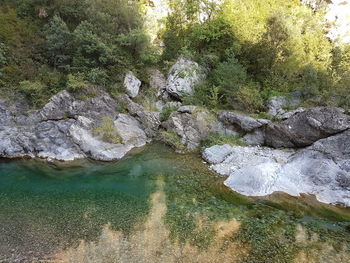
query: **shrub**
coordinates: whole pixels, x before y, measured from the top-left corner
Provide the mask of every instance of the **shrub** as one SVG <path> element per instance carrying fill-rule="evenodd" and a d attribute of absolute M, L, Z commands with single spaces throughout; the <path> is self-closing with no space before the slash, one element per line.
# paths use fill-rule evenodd
<path fill-rule="evenodd" d="M 96 136 L 100 136 L 101 137 L 103 141 L 110 143 L 116 144 L 121 143 L 121 138 L 118 136 L 114 126 L 113 122 L 110 118 L 106 117 L 103 117 L 102 120 L 101 126 L 98 127 L 93 130 L 93 134 Z"/>
<path fill-rule="evenodd" d="M 163 107 L 161 115 L 161 121 L 165 121 L 168 120 L 172 112 L 176 111 L 178 109 L 174 106 L 167 106 Z"/>
<path fill-rule="evenodd" d="M 48 96 L 47 86 L 44 84 L 38 81 L 33 82 L 29 81 L 22 81 L 21 83 L 20 81 L 18 88 L 19 92 L 23 94 L 32 106 L 37 107 L 39 107 L 43 105 L 48 99 L 49 95 Z"/>
<path fill-rule="evenodd" d="M 67 90 L 75 92 L 80 91 L 86 88 L 87 87 L 87 83 L 84 78 L 84 74 L 80 73 L 76 73 L 78 74 L 68 74 L 67 79 Z"/>

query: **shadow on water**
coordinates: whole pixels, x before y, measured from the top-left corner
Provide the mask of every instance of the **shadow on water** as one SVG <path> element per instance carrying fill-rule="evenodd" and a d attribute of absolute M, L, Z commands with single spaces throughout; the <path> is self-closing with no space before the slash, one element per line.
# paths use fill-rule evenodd
<path fill-rule="evenodd" d="M 36 160 L 0 161 L 0 262 L 64 262 L 235 262 L 350 262 L 349 210 L 321 204 L 307 197 L 297 198 L 278 193 L 263 199 L 252 199 L 234 193 L 222 185 L 223 178 L 209 171 L 206 165 L 195 155 L 179 155 L 162 145 L 154 144 L 118 162 L 104 163 L 85 160 L 66 165 L 54 164 Z"/>

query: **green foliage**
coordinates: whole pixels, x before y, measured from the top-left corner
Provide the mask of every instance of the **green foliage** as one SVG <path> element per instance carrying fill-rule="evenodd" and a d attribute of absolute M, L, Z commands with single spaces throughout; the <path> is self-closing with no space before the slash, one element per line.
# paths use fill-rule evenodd
<path fill-rule="evenodd" d="M 84 78 L 84 75 L 81 73 L 79 73 L 74 75 L 72 74 L 68 74 L 67 79 L 67 89 L 70 91 L 77 92 L 75 91 L 80 91 L 86 88 L 87 87 L 87 83 Z"/>
<path fill-rule="evenodd" d="M 297 0 L 290 1 L 274 0 L 264 0 L 260 1 L 248 0 L 226 0 L 210 9 L 207 19 L 200 19 L 198 6 L 206 6 L 206 1 L 197 1 L 197 5 L 193 5 L 192 1 L 178 0 L 173 1 L 172 12 L 167 18 L 167 26 L 162 35 L 165 45 L 164 59 L 171 60 L 184 53 L 188 56 L 198 61 L 208 69 L 209 77 L 207 82 L 195 88 L 195 98 L 185 98 L 187 102 L 213 107 L 216 103 L 219 107 L 236 108 L 248 111 L 254 111 L 263 109 L 263 99 L 267 100 L 272 93 L 287 93 L 294 90 L 302 91 L 303 98 L 313 105 L 344 105 L 346 100 L 342 100 L 340 93 L 346 97 L 346 86 L 350 86 L 348 75 L 350 49 L 330 42 L 326 35 L 325 6 L 320 4 L 315 10 Z M 214 100 L 210 100 L 208 94 L 214 94 Z M 335 100 L 334 95 L 339 98 Z M 219 99 L 219 103 L 214 102 Z"/>
<path fill-rule="evenodd" d="M 37 82 L 23 81 L 19 83 L 18 90 L 20 92 L 26 97 L 29 103 L 35 107 L 39 107 L 43 105 L 46 101 L 48 99 L 47 90 L 47 86 L 43 83 L 36 81 Z"/>
<path fill-rule="evenodd" d="M 93 134 L 96 136 L 100 136 L 101 137 L 103 141 L 114 144 L 118 144 L 121 143 L 121 138 L 118 136 L 114 126 L 113 122 L 110 118 L 106 117 L 104 117 L 103 116 L 101 125 L 93 130 Z"/>
<path fill-rule="evenodd" d="M 7 61 L 6 56 L 6 46 L 2 43 L 0 43 L 0 68 L 5 65 L 6 65 Z"/>
<path fill-rule="evenodd" d="M 185 145 L 181 143 L 181 139 L 177 134 L 170 132 L 164 131 L 160 131 L 160 137 L 162 141 L 176 150 L 182 152 L 187 152 L 188 150 Z"/>
<path fill-rule="evenodd" d="M 69 64 L 71 59 L 72 47 L 72 37 L 67 25 L 59 16 L 54 16 L 49 23 L 44 26 L 44 34 L 46 39 L 47 53 L 49 61 L 53 67 L 63 67 Z"/>
<path fill-rule="evenodd" d="M 246 144 L 242 141 L 240 137 L 235 135 L 227 135 L 213 134 L 201 142 L 202 148 L 207 148 L 216 145 L 221 145 L 228 144 L 232 146 L 246 146 Z"/>
<path fill-rule="evenodd" d="M 87 74 L 87 80 L 91 83 L 93 84 L 97 84 L 102 86 L 106 86 L 108 82 L 109 78 L 108 74 L 106 70 L 102 68 L 92 68 Z"/>
<path fill-rule="evenodd" d="M 167 105 L 163 107 L 161 115 L 161 121 L 165 121 L 168 120 L 172 112 L 173 112 L 177 110 L 177 107 L 169 105 Z"/>

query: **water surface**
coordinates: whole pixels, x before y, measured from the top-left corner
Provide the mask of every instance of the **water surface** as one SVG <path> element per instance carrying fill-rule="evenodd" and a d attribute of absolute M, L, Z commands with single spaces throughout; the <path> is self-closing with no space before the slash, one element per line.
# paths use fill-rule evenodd
<path fill-rule="evenodd" d="M 207 262 L 350 262 L 349 251 L 350 237 L 349 210 L 321 204 L 309 198 L 294 198 L 281 194 L 266 198 L 253 200 L 234 193 L 222 185 L 223 178 L 209 171 L 197 155 L 178 155 L 166 147 L 155 143 L 117 162 L 104 163 L 85 160 L 67 165 L 59 165 L 37 160 L 1 160 L 0 165 L 0 262 Z"/>

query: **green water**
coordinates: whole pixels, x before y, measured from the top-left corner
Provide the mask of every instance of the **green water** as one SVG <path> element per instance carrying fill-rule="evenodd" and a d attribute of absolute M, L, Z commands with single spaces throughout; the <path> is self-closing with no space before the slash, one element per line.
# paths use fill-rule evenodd
<path fill-rule="evenodd" d="M 209 247 L 215 236 L 212 226 L 215 221 L 237 219 L 241 226 L 239 231 L 228 238 L 228 242 L 240 242 L 249 248 L 249 253 L 240 260 L 244 262 L 292 262 L 300 250 L 316 252 L 323 249 L 322 244 L 326 242 L 334 248 L 330 253 L 340 253 L 340 246 L 343 253 L 348 253 L 350 244 L 349 210 L 336 208 L 319 204 L 311 205 L 304 200 L 292 199 L 285 196 L 254 200 L 246 198 L 234 193 L 222 185 L 223 178 L 209 171 L 206 165 L 195 155 L 178 155 L 165 146 L 155 144 L 147 147 L 138 152 L 128 156 L 121 161 L 109 163 L 83 161 L 66 166 L 48 163 L 36 160 L 0 160 L 0 262 L 37 262 L 36 260 L 48 258 L 53 254 L 78 245 L 80 241 L 95 242 L 100 235 L 103 227 L 110 223 L 110 228 L 127 234 L 133 231 L 133 227 L 146 219 L 150 209 L 149 196 L 159 189 L 159 181 L 163 181 L 167 210 L 164 220 L 170 231 L 170 239 L 182 243 L 189 242 L 194 246 L 204 250 Z M 297 225 L 301 225 L 309 236 L 316 233 L 318 237 L 317 241 L 299 244 L 295 238 Z M 199 230 L 196 223 L 199 216 L 205 218 L 204 226 Z M 317 262 L 329 262 L 325 260 Z"/>

